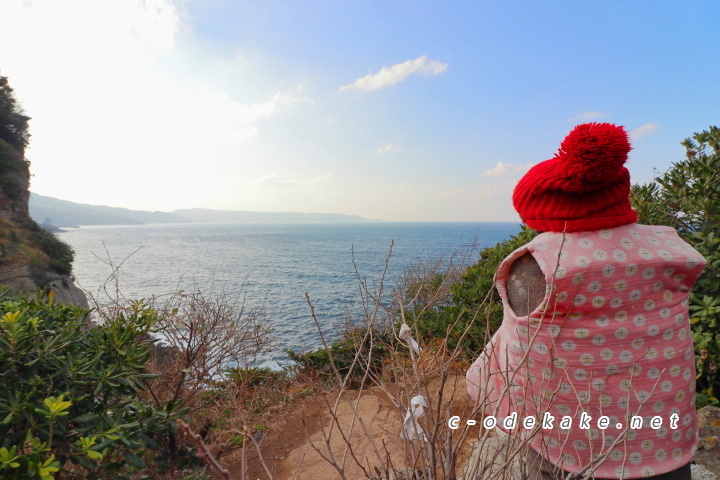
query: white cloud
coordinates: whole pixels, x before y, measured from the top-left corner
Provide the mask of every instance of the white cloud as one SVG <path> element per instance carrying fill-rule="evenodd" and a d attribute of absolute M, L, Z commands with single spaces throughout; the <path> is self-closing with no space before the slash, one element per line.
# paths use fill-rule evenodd
<path fill-rule="evenodd" d="M 164 49 L 168 49 L 173 46 L 175 37 L 182 25 L 176 7 L 172 2 L 164 0 L 145 0 L 144 2 L 138 3 L 128 2 L 128 5 L 136 10 L 132 21 L 134 33 L 148 40 L 153 44 Z"/>
<path fill-rule="evenodd" d="M 377 149 L 376 153 L 380 155 L 380 154 L 391 153 L 396 153 L 400 151 L 400 149 L 398 145 L 394 144 L 389 144 L 385 146 Z"/>
<path fill-rule="evenodd" d="M 568 122 L 573 122 L 582 123 L 591 122 L 608 116 L 607 114 L 602 112 L 596 111 L 585 112 L 581 113 L 575 117 L 568 119 Z"/>
<path fill-rule="evenodd" d="M 225 106 L 222 116 L 217 119 L 223 122 L 238 125 L 246 125 L 253 124 L 259 120 L 269 118 L 277 114 L 288 110 L 302 100 L 286 92 L 278 92 L 269 99 L 263 102 L 252 104 L 243 104 L 237 101 L 231 100 L 227 95 L 222 93 L 218 94 L 219 103 Z"/>
<path fill-rule="evenodd" d="M 523 165 L 518 165 L 510 163 L 498 162 L 496 166 L 483 172 L 483 177 L 495 178 L 499 178 L 511 176 L 523 173 L 530 169 L 534 164 L 530 163 Z"/>
<path fill-rule="evenodd" d="M 647 123 L 630 131 L 630 139 L 635 140 L 645 136 L 655 131 L 659 128 L 659 124 L 655 123 Z"/>
<path fill-rule="evenodd" d="M 283 188 L 295 186 L 295 182 L 290 180 L 284 176 L 274 173 L 267 175 L 262 177 L 255 181 L 255 183 L 261 186 L 266 187 L 276 187 Z"/>
<path fill-rule="evenodd" d="M 428 60 L 427 56 L 423 55 L 413 60 L 408 60 L 404 62 L 387 67 L 383 67 L 378 73 L 373 74 L 369 74 L 356 80 L 354 83 L 343 86 L 339 89 L 340 92 L 353 89 L 356 90 L 373 91 L 405 81 L 411 75 L 416 74 L 420 74 L 428 76 L 441 74 L 446 71 L 448 65 L 434 60 Z"/>

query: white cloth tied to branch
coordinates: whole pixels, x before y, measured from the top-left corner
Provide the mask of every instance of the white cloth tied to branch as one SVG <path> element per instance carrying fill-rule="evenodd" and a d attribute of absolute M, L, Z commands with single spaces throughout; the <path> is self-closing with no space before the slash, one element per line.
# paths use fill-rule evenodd
<path fill-rule="evenodd" d="M 417 420 L 422 417 L 427 406 L 426 399 L 421 395 L 415 395 L 410 402 L 410 407 L 405 416 L 403 423 L 403 430 L 400 435 L 401 439 L 414 440 L 419 438 L 426 442 L 428 441 L 423 429 Z"/>
<path fill-rule="evenodd" d="M 404 340 L 408 343 L 415 353 L 419 354 L 422 350 L 419 346 L 417 342 L 413 339 L 411 335 L 412 331 L 408 325 L 404 321 L 400 328 L 399 337 L 400 339 Z"/>

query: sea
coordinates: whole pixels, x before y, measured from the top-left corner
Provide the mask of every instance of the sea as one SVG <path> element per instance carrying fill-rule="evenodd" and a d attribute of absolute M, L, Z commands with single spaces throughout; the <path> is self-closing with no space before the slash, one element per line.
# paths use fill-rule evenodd
<path fill-rule="evenodd" d="M 243 298 L 246 308 L 260 308 L 272 329 L 273 350 L 249 361 L 254 365 L 277 368 L 290 363 L 286 351 L 303 352 L 321 347 L 321 340 L 306 297 L 306 292 L 313 305 L 321 330 L 328 341 L 336 339 L 348 321 L 360 314 L 362 308 L 361 285 L 366 284 L 372 289 L 384 282 L 385 291 L 390 291 L 406 270 L 423 263 L 440 262 L 444 265 L 477 262 L 479 250 L 493 245 L 519 231 L 518 223 L 405 223 L 372 222 L 366 223 L 286 224 L 160 224 L 129 226 L 91 226 L 67 229 L 58 236 L 73 247 L 76 253 L 73 271 L 77 285 L 101 302 L 107 301 L 106 288 L 114 295 L 116 286 L 113 272 L 117 271 L 117 287 L 125 299 L 144 299 L 180 291 L 224 292 L 227 296 Z"/>

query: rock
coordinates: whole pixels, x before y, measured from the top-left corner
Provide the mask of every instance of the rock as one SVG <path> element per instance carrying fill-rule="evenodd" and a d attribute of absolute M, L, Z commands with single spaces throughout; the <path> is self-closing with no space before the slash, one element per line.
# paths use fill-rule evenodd
<path fill-rule="evenodd" d="M 720 408 L 710 406 L 706 406 L 698 411 L 699 435 L 698 451 L 697 451 L 694 459 L 696 463 L 703 467 L 714 476 L 710 478 L 716 478 L 720 476 Z"/>
<path fill-rule="evenodd" d="M 544 275 L 537 262 L 530 253 L 526 253 L 515 261 L 511 266 L 510 273 L 510 281 L 507 286 L 508 298 L 508 302 L 513 310 L 517 315 L 524 316 L 532 312 L 535 308 L 541 304 L 545 296 L 546 284 Z"/>
<path fill-rule="evenodd" d="M 11 267 L 0 270 L 0 285 L 7 286 L 20 293 L 25 293 L 37 291 L 37 286 L 33 279 L 33 275 L 29 266 L 24 266 L 22 267 Z"/>
<path fill-rule="evenodd" d="M 90 308 L 85 293 L 75 285 L 70 277 L 47 273 L 39 273 L 34 271 L 31 267 L 26 265 L 21 267 L 11 267 L 0 270 L 0 285 L 9 287 L 18 293 L 31 293 L 36 292 L 38 288 L 37 279 L 41 278 L 48 288 L 54 291 L 55 302 L 68 305 L 73 304 L 85 308 Z"/>
<path fill-rule="evenodd" d="M 69 305 L 73 304 L 85 308 L 89 308 L 87 298 L 82 290 L 79 289 L 72 281 L 69 277 L 62 277 L 53 281 L 48 284 L 48 288 L 55 292 L 55 302 L 58 303 Z"/>
<path fill-rule="evenodd" d="M 718 477 L 703 466 L 696 464 L 691 465 L 691 470 L 692 480 L 716 480 Z"/>

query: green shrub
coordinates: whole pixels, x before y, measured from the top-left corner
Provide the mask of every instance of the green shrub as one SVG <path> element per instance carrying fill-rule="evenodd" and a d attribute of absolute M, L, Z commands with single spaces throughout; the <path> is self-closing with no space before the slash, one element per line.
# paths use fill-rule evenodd
<path fill-rule="evenodd" d="M 70 461 L 87 469 L 88 478 L 94 478 L 101 469 L 106 473 L 124 468 L 126 462 L 139 468 L 144 465 L 137 453 L 141 447 L 153 447 L 153 436 L 174 427 L 174 421 L 136 401 L 137 393 L 144 388 L 144 381 L 155 376 L 143 374 L 144 367 L 151 354 L 151 344 L 144 340 L 156 321 L 154 313 L 141 303 L 136 303 L 130 311 L 91 329 L 86 321 L 89 311 L 73 306 L 54 304 L 47 298 L 14 297 L 8 290 L 0 289 L 0 411 L 0 478 L 34 478 L 53 479 L 53 473 Z"/>
<path fill-rule="evenodd" d="M 0 191 L 4 192 L 12 201 L 19 198 L 23 191 L 24 186 L 13 176 L 6 175 L 12 172 L 20 172 L 25 176 L 29 175 L 29 164 L 24 158 L 24 150 L 28 143 L 30 135 L 28 129 L 28 122 L 30 118 L 23 114 L 22 110 L 15 100 L 13 90 L 9 85 L 7 77 L 0 76 Z"/>
<path fill-rule="evenodd" d="M 72 271 L 72 264 L 75 253 L 73 249 L 54 234 L 42 228 L 28 216 L 18 221 L 0 219 L 0 245 L 4 250 L 5 254 L 0 260 L 0 266 L 29 265 L 40 267 L 34 272 L 38 274 L 36 280 L 39 286 L 46 286 L 47 281 L 43 279 L 48 268 L 53 272 L 63 275 L 70 275 Z"/>
<path fill-rule="evenodd" d="M 15 172 L 19 172 L 25 175 L 29 174 L 28 162 L 24 161 L 22 153 L 16 148 L 1 138 L 0 139 L 0 190 L 3 192 L 12 200 L 18 199 L 23 191 L 23 187 L 16 177 L 8 174 Z"/>
<path fill-rule="evenodd" d="M 0 139 L 4 140 L 18 149 L 23 150 L 28 144 L 30 136 L 28 129 L 28 121 L 31 119 L 23 113 L 15 98 L 13 90 L 10 86 L 7 77 L 0 75 Z"/>
<path fill-rule="evenodd" d="M 677 229 L 682 238 L 693 246 L 708 262 L 691 293 L 690 302 L 691 321 L 696 352 L 698 407 L 709 404 L 720 405 L 717 397 L 720 391 L 720 128 L 711 126 L 708 131 L 697 133 L 680 143 L 686 147 L 686 159 L 673 164 L 669 170 L 649 184 L 634 186 L 632 190 L 632 203 L 639 216 L 639 223 L 670 226 Z"/>
<path fill-rule="evenodd" d="M 265 367 L 252 367 L 248 368 L 236 367 L 229 367 L 225 369 L 225 374 L 230 381 L 249 387 L 255 387 L 270 382 L 284 381 L 286 376 L 285 372 L 273 370 Z"/>
<path fill-rule="evenodd" d="M 330 345 L 329 352 L 323 348 L 303 353 L 297 353 L 291 350 L 286 351 L 290 359 L 307 372 L 311 371 L 324 376 L 335 377 L 332 369 L 330 359 L 331 355 L 337 369 L 343 377 L 349 374 L 353 377 L 362 376 L 369 364 L 372 371 L 376 373 L 380 371 L 385 359 L 390 353 L 390 349 L 394 341 L 392 332 L 381 333 L 373 331 L 373 338 L 366 334 L 367 330 L 362 328 L 355 328 L 343 333 L 342 337 Z M 354 367 L 353 363 L 358 352 L 362 352 Z"/>
<path fill-rule="evenodd" d="M 10 172 L 20 172 L 26 175 L 29 174 L 29 163 L 22 157 L 22 150 L 19 150 L 1 138 L 0 139 L 0 176 Z"/>
<path fill-rule="evenodd" d="M 51 270 L 62 275 L 70 275 L 72 271 L 72 264 L 75 253 L 71 246 L 61 240 L 54 234 L 39 226 L 35 221 L 28 217 L 25 222 L 31 236 L 30 240 L 33 244 L 38 246 L 48 257 Z"/>
<path fill-rule="evenodd" d="M 502 260 L 513 251 L 532 240 L 538 233 L 524 226 L 518 234 L 481 251 L 479 261 L 467 269 L 458 281 L 451 288 L 451 298 L 450 302 L 437 308 L 426 310 L 419 314 L 415 311 L 406 312 L 406 319 L 409 325 L 416 330 L 425 342 L 447 338 L 448 349 L 453 350 L 458 346 L 459 339 L 470 323 L 470 330 L 460 346 L 467 359 L 473 359 L 485 345 L 489 336 L 498 328 L 502 321 L 502 305 L 498 297 L 494 292 L 494 274 Z"/>

